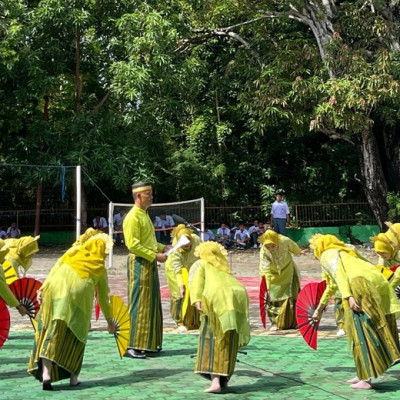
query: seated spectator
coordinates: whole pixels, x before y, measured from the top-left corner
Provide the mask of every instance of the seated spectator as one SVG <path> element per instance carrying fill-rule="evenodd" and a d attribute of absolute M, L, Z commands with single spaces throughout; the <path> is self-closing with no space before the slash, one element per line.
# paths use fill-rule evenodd
<path fill-rule="evenodd" d="M 260 228 L 260 225 L 258 220 L 254 220 L 253 224 L 254 225 L 250 227 L 248 231 L 250 236 L 250 243 L 254 248 L 258 248 L 258 237 L 260 236 L 259 232 Z"/>
<path fill-rule="evenodd" d="M 6 230 L 5 232 L 1 226 L 0 229 L 0 239 L 4 240 L 5 238 L 6 240 L 7 236 Z"/>
<path fill-rule="evenodd" d="M 123 228 L 123 222 L 126 216 L 126 211 L 122 209 L 119 213 L 115 214 L 113 218 L 114 234 L 114 240 L 116 245 L 120 245 L 124 243 Z"/>
<path fill-rule="evenodd" d="M 239 223 L 239 228 L 236 232 L 234 238 L 237 245 L 239 245 L 239 248 L 243 248 L 244 249 L 249 247 L 250 245 L 250 236 L 243 223 Z"/>
<path fill-rule="evenodd" d="M 107 232 L 108 224 L 106 218 L 99 216 L 101 215 L 96 215 L 96 216 L 93 221 L 93 228 L 99 230 L 104 231 L 102 232 Z"/>
<path fill-rule="evenodd" d="M 175 226 L 175 222 L 171 215 L 167 215 L 165 211 L 163 211 L 159 214 L 160 215 L 155 217 L 154 225 L 156 229 L 156 237 L 158 242 L 162 243 L 169 244 L 171 240 L 171 229 L 165 229 L 168 228 L 172 228 Z"/>
<path fill-rule="evenodd" d="M 227 226 L 225 223 L 221 223 L 220 229 L 219 227 L 215 238 L 217 242 L 221 243 L 225 248 L 225 249 L 229 249 L 231 247 L 232 243 L 232 242 L 230 238 L 231 231 Z"/>
<path fill-rule="evenodd" d="M 204 241 L 213 241 L 215 237 L 213 232 L 206 226 L 204 230 Z"/>
<path fill-rule="evenodd" d="M 21 233 L 15 222 L 13 222 L 9 228 L 7 230 L 6 235 L 7 233 L 7 238 L 19 238 L 21 237 Z"/>

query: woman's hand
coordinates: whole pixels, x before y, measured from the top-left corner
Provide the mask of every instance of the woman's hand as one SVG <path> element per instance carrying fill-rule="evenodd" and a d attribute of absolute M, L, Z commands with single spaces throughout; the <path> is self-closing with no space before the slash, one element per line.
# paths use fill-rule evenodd
<path fill-rule="evenodd" d="M 195 308 L 200 312 L 202 312 L 203 311 L 201 307 L 201 302 L 197 301 L 199 302 L 195 302 Z"/>
<path fill-rule="evenodd" d="M 16 308 L 20 314 L 21 316 L 25 316 L 27 314 L 27 310 L 25 306 L 22 304 L 21 304 L 16 307 Z"/>
<path fill-rule="evenodd" d="M 183 299 L 185 297 L 186 289 L 185 285 L 182 285 L 179 287 L 180 291 L 180 298 Z"/>
<path fill-rule="evenodd" d="M 347 300 L 348 300 L 349 306 L 353 311 L 358 312 L 362 312 L 362 309 L 356 301 L 354 297 L 350 296 Z"/>
<path fill-rule="evenodd" d="M 107 325 L 108 323 L 107 329 L 108 333 L 113 334 L 117 333 L 116 332 L 116 329 L 115 324 L 114 324 L 112 319 L 110 318 L 108 319 L 107 320 Z"/>
<path fill-rule="evenodd" d="M 42 303 L 42 292 L 43 291 L 39 290 L 35 293 L 37 293 L 36 296 L 37 300 L 40 306 Z"/>
<path fill-rule="evenodd" d="M 319 321 L 321 319 L 323 311 L 324 311 L 326 306 L 325 305 L 320 303 L 316 309 L 312 316 L 312 319 L 315 321 Z"/>

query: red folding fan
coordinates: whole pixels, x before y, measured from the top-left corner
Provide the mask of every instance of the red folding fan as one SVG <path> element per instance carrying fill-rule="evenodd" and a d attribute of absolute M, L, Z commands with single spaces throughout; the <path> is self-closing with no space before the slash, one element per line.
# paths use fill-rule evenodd
<path fill-rule="evenodd" d="M 27 310 L 27 313 L 30 318 L 35 318 L 39 310 L 40 306 L 37 300 L 37 292 L 42 285 L 42 283 L 32 278 L 26 278 L 24 277 L 15 281 L 9 286 L 14 295 Z"/>
<path fill-rule="evenodd" d="M 307 344 L 316 351 L 317 347 L 317 334 L 320 321 L 314 321 L 312 317 L 326 288 L 326 281 L 310 283 L 304 286 L 298 296 L 296 304 L 296 317 L 299 330 Z"/>
<path fill-rule="evenodd" d="M 8 337 L 10 326 L 10 316 L 8 308 L 5 302 L 1 297 L 0 300 L 0 348 L 1 348 Z"/>
<path fill-rule="evenodd" d="M 265 277 L 263 274 L 261 281 L 260 287 L 259 298 L 260 314 L 264 329 L 265 327 L 266 329 L 266 322 L 267 308 L 269 304 L 270 300 L 270 299 Z"/>

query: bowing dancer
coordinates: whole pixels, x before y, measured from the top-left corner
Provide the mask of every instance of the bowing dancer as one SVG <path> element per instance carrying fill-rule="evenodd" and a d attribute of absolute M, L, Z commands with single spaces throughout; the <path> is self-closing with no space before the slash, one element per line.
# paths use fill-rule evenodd
<path fill-rule="evenodd" d="M 14 307 L 17 309 L 21 316 L 27 315 L 27 311 L 24 305 L 22 305 L 14 295 L 10 289 L 6 281 L 3 268 L 2 269 L 0 265 L 0 296 L 5 302 L 9 307 Z M 9 249 L 6 245 L 4 240 L 0 239 L 0 264 L 3 263 L 5 257 L 9 251 Z"/>
<path fill-rule="evenodd" d="M 271 230 L 267 230 L 258 240 L 263 244 L 260 254 L 260 263 L 259 268 L 261 278 L 264 274 L 266 280 L 267 288 L 269 292 L 270 302 L 267 308 L 267 313 L 272 325 L 270 330 L 282 330 L 293 329 L 297 327 L 295 311 L 296 300 L 300 289 L 300 283 L 299 274 L 297 267 L 292 258 L 292 254 L 297 255 L 303 254 L 308 250 L 302 250 L 297 244 L 287 237 L 279 234 Z"/>
<path fill-rule="evenodd" d="M 54 265 L 44 283 L 38 292 L 38 298 L 41 302 L 41 307 L 36 319 L 38 325 L 35 336 L 35 344 L 30 358 L 28 372 L 43 383 L 43 390 L 53 390 L 52 383 L 69 377 L 71 386 L 76 386 L 80 383 L 78 377 L 82 366 L 84 351 L 89 330 L 95 290 L 96 285 L 98 289 L 98 302 L 108 323 L 108 331 L 113 334 L 115 329 L 112 323 L 109 299 L 109 291 L 105 259 L 112 247 L 114 241 L 107 235 L 90 227 Z"/>
<path fill-rule="evenodd" d="M 165 262 L 167 257 L 164 252 L 172 246 L 166 246 L 157 242 L 152 221 L 147 210 L 153 203 L 152 184 L 145 182 L 138 182 L 131 187 L 134 200 L 134 205 L 125 218 L 123 224 L 125 243 L 130 252 L 127 262 L 128 284 L 128 306 L 131 319 L 131 330 L 128 349 L 125 356 L 132 358 L 146 358 L 146 352 L 159 352 L 162 348 L 163 327 L 160 286 L 157 266 L 157 262 Z"/>
<path fill-rule="evenodd" d="M 186 292 L 186 287 L 183 276 L 183 270 L 186 269 L 188 274 L 193 263 L 199 259 L 195 254 L 195 248 L 201 243 L 201 239 L 192 230 L 187 228 L 183 223 L 173 229 L 172 233 L 173 241 L 173 247 L 183 235 L 189 240 L 189 243 L 176 250 L 170 254 L 165 264 L 167 281 L 171 294 L 171 315 L 178 326 L 178 330 L 182 332 L 189 330 L 198 329 L 200 325 L 200 318 L 199 311 L 189 303 L 184 317 L 183 314 L 183 305 Z"/>
<path fill-rule="evenodd" d="M 211 386 L 204 392 L 217 393 L 226 387 L 234 371 L 238 348 L 247 345 L 250 340 L 250 330 L 248 309 L 249 305 L 248 296 L 245 288 L 237 279 L 233 277 L 226 258 L 227 252 L 221 245 L 215 242 L 205 242 L 196 247 L 195 253 L 200 259 L 193 264 L 189 276 L 190 298 L 192 304 L 201 312 L 201 321 L 199 341 L 194 372 L 211 380 Z"/>
<path fill-rule="evenodd" d="M 396 313 L 400 313 L 400 306 L 393 289 L 385 278 L 374 265 L 362 259 L 356 251 L 347 246 L 333 235 L 314 235 L 310 240 L 310 246 L 314 251 L 315 256 L 320 260 L 321 266 L 327 285 L 326 289 L 313 316 L 314 320 L 319 320 L 332 295 L 339 289 L 345 304 L 345 310 L 344 323 L 349 342 L 352 346 L 357 375 L 354 379 L 348 381 L 353 389 L 372 389 L 371 379 L 383 374 L 388 368 L 400 361 L 399 340 L 396 323 Z"/>

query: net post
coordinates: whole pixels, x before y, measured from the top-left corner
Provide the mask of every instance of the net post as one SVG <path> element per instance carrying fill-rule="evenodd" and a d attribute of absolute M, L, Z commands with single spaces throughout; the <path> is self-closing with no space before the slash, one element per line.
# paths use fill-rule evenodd
<path fill-rule="evenodd" d="M 81 233 L 81 166 L 79 165 L 77 166 L 76 167 L 76 239 L 77 241 Z"/>
<path fill-rule="evenodd" d="M 113 233 L 114 229 L 113 222 L 113 212 L 114 206 L 113 202 L 110 202 L 109 205 L 108 213 L 109 217 L 108 225 L 109 229 L 109 235 L 113 241 Z M 110 269 L 112 268 L 113 258 L 113 247 L 112 247 L 108 255 L 108 268 Z"/>
<path fill-rule="evenodd" d="M 205 211 L 204 200 L 203 196 L 200 200 L 201 208 L 201 234 L 200 236 L 202 241 L 204 241 L 205 223 Z"/>

